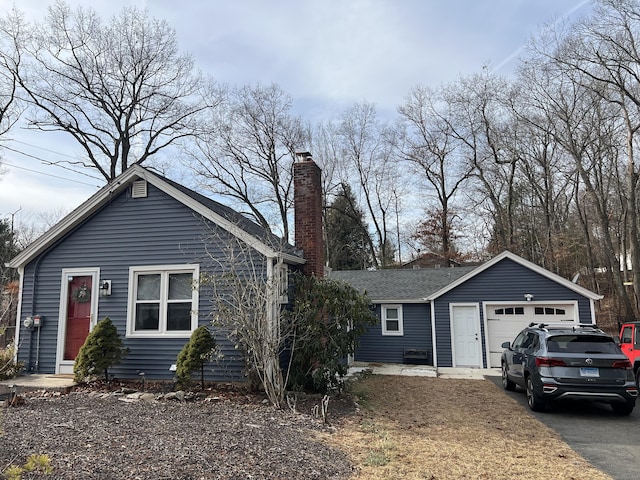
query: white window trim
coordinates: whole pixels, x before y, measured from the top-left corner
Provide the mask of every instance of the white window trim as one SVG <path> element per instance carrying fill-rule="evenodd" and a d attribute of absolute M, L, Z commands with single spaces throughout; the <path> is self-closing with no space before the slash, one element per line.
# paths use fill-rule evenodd
<path fill-rule="evenodd" d="M 403 310 L 401 304 L 381 304 L 381 313 L 382 335 L 385 336 L 403 336 Z M 387 330 L 387 309 L 393 309 L 398 309 L 398 331 L 391 331 Z"/>
<path fill-rule="evenodd" d="M 159 331 L 135 331 L 136 291 L 137 287 L 136 280 L 138 274 L 147 274 L 158 273 L 164 275 L 176 273 L 192 273 L 194 282 L 198 282 L 199 278 L 199 265 L 195 264 L 184 264 L 180 265 L 130 266 L 129 271 L 128 306 L 127 319 L 127 337 L 144 338 L 189 338 L 198 325 L 199 288 L 197 287 L 192 289 L 192 293 L 191 326 L 190 330 L 180 331 L 166 331 L 166 298 L 161 298 L 161 307 Z M 165 291 L 160 294 L 164 295 Z"/>
<path fill-rule="evenodd" d="M 278 295 L 278 300 L 280 304 L 285 304 L 289 303 L 288 293 L 289 279 L 289 270 L 287 264 L 278 262 L 276 265 L 276 287 Z"/>

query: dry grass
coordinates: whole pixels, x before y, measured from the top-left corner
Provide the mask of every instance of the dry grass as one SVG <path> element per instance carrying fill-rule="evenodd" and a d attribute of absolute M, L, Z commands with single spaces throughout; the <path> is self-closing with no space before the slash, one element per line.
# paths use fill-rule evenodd
<path fill-rule="evenodd" d="M 593 467 L 560 439 L 559 435 L 534 418 L 519 404 L 499 391 L 498 387 L 489 381 L 412 377 L 370 376 L 359 381 L 354 385 L 355 394 L 360 397 L 361 412 L 326 440 L 345 451 L 360 470 L 357 479 L 425 479 L 433 480 L 454 479 L 570 479 L 611 480 L 611 478 Z"/>

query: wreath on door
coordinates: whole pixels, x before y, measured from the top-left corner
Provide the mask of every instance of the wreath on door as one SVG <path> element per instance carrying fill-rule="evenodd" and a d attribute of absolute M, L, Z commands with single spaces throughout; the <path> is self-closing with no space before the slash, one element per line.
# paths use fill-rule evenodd
<path fill-rule="evenodd" d="M 91 299 L 91 291 L 89 287 L 85 284 L 80 287 L 72 292 L 72 298 L 75 302 L 80 303 L 88 303 Z"/>

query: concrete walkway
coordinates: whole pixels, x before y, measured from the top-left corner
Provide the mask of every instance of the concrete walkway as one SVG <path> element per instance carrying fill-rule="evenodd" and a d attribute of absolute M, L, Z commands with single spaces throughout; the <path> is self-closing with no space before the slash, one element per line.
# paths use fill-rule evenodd
<path fill-rule="evenodd" d="M 30 374 L 28 375 L 22 375 L 12 379 L 0 381 L 0 394 L 17 393 L 40 390 L 67 392 L 72 387 L 76 385 L 72 375 L 36 374 Z"/>
<path fill-rule="evenodd" d="M 369 370 L 372 374 L 383 375 L 418 376 L 448 378 L 483 380 L 487 376 L 500 376 L 501 372 L 499 368 L 482 369 L 478 368 L 456 368 L 444 367 L 438 368 L 426 365 L 386 364 L 354 362 L 349 369 L 349 374 L 355 374 Z"/>

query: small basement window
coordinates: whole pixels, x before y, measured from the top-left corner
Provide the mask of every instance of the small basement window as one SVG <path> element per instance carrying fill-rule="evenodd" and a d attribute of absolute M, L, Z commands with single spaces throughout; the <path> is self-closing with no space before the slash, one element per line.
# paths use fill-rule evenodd
<path fill-rule="evenodd" d="M 403 320 L 402 305 L 398 304 L 398 305 L 381 305 L 382 329 L 382 335 L 391 336 L 403 336 Z"/>

